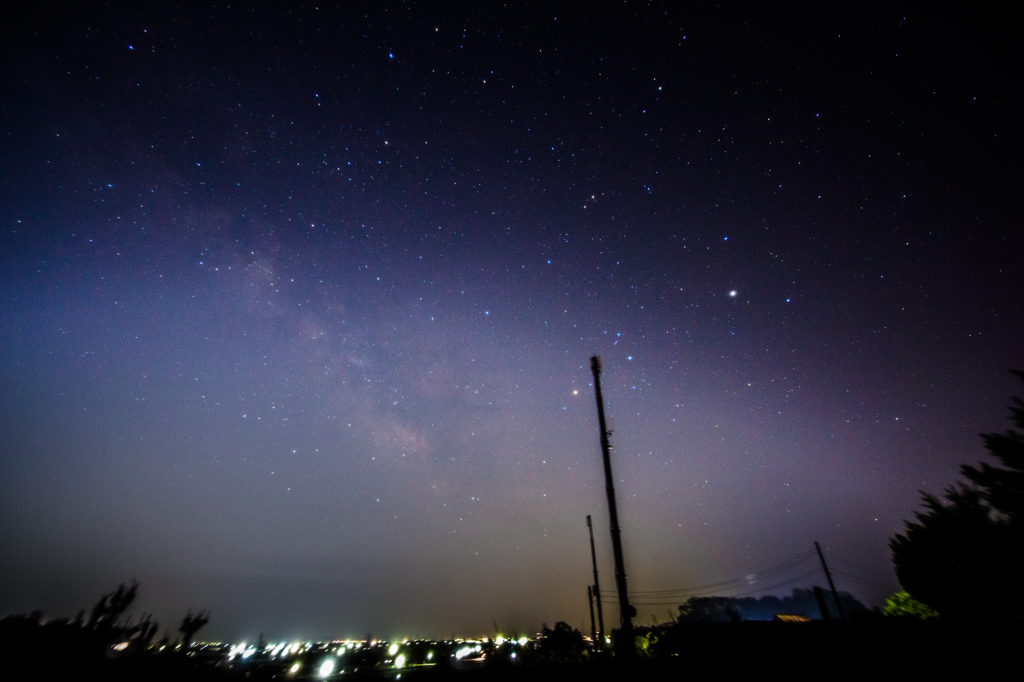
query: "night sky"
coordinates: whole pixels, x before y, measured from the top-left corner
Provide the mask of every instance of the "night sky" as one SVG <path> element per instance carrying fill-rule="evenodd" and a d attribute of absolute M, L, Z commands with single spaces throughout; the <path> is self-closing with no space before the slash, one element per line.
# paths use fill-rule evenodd
<path fill-rule="evenodd" d="M 602 587 L 611 600 L 614 583 L 590 356 L 601 355 L 627 571 L 641 623 L 662 620 L 691 594 L 777 594 L 826 582 L 810 553 L 818 540 L 837 573 L 837 587 L 876 605 L 897 587 L 886 542 L 920 506 L 919 489 L 940 493 L 963 464 L 987 457 L 977 433 L 1004 429 L 1024 339 L 1019 108 L 1011 105 L 1021 69 L 1008 15 L 936 15 L 851 7 L 849 14 L 638 2 L 601 5 L 434 8 L 434 3 L 185 8 L 74 2 L 3 17 L 0 104 L 0 615 L 35 609 L 68 617 L 133 576 L 141 582 L 138 604 L 173 631 L 189 606 L 213 611 L 199 638 L 429 636 L 531 633 L 560 619 L 589 632 L 586 586 L 592 578 L 585 515 L 593 513 Z M 661 597 L 641 593 L 725 584 Z"/>

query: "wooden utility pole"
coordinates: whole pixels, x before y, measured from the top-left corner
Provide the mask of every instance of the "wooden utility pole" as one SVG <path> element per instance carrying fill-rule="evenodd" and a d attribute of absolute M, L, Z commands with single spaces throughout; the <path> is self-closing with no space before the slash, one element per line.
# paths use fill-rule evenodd
<path fill-rule="evenodd" d="M 820 586 L 813 586 L 813 590 L 823 621 L 827 623 L 831 621 L 831 616 L 828 607 L 824 591 Z"/>
<path fill-rule="evenodd" d="M 592 557 L 593 575 L 593 594 L 597 604 L 597 612 L 599 628 L 597 632 L 599 638 L 597 649 L 601 651 L 604 647 L 604 631 L 603 613 L 596 560 L 596 555 L 593 534 L 591 515 L 586 516 L 590 540 L 590 545 Z"/>
<path fill-rule="evenodd" d="M 821 549 L 819 543 L 815 541 L 815 546 L 824 571 L 843 623 L 848 625 L 848 620 L 843 607 L 841 603 L 832 578 Z"/>
<path fill-rule="evenodd" d="M 633 607 L 629 604 L 626 575 L 624 565 L 610 457 L 609 431 L 607 430 L 600 384 L 601 363 L 599 356 L 591 356 L 591 368 L 594 380 L 603 461 L 610 521 L 610 527 L 615 565 L 615 575 L 618 593 L 620 612 L 620 631 L 617 640 L 617 654 L 625 658 L 635 658 L 635 647 L 632 626 Z"/>

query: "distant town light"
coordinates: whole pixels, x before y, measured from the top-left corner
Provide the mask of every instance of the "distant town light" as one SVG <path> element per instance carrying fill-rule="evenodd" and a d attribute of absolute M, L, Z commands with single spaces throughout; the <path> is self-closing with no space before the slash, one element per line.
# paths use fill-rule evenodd
<path fill-rule="evenodd" d="M 318 673 L 321 678 L 326 678 L 330 676 L 333 672 L 335 667 L 335 659 L 327 659 L 321 664 L 319 668 Z"/>
<path fill-rule="evenodd" d="M 403 668 L 406 662 L 406 657 L 400 653 L 395 660 L 395 668 Z"/>
<path fill-rule="evenodd" d="M 388 654 L 392 656 L 393 656 L 397 653 L 399 648 L 397 644 L 391 644 L 388 650 Z"/>
<path fill-rule="evenodd" d="M 301 663 L 297 662 L 290 667 L 289 672 L 289 673 L 294 674 L 296 674 L 301 668 Z"/>

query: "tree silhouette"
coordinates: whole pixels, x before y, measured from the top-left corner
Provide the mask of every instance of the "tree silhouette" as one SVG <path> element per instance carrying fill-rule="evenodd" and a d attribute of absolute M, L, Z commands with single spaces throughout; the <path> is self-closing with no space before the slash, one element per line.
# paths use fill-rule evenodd
<path fill-rule="evenodd" d="M 554 661 L 573 661 L 581 657 L 586 648 L 582 634 L 564 621 L 558 621 L 553 629 L 548 629 L 545 624 L 542 628 L 542 635 L 539 646 L 540 654 Z"/>
<path fill-rule="evenodd" d="M 679 614 L 676 620 L 680 623 L 738 622 L 745 620 L 770 620 L 777 614 L 800 614 L 812 617 L 821 611 L 813 589 L 795 588 L 790 596 L 780 597 L 768 595 L 759 598 L 751 597 L 692 597 L 679 606 Z M 864 613 L 868 611 L 867 607 L 848 592 L 839 592 L 839 599 L 848 613 Z M 829 599 L 830 605 L 835 608 L 834 603 Z M 837 610 L 833 617 L 839 618 Z"/>
<path fill-rule="evenodd" d="M 143 650 L 149 648 L 156 633 L 159 627 L 159 623 L 152 619 L 152 614 L 145 614 L 140 622 L 134 629 L 136 633 L 133 642 L 133 646 L 138 650 Z"/>
<path fill-rule="evenodd" d="M 190 608 L 178 629 L 182 634 L 182 650 L 186 652 L 189 650 L 192 640 L 196 632 L 206 625 L 209 621 L 209 612 L 202 610 L 194 614 Z"/>
<path fill-rule="evenodd" d="M 904 590 L 900 590 L 888 597 L 886 603 L 883 614 L 890 617 L 927 619 L 936 617 L 938 615 L 933 609 L 911 597 L 909 593 Z"/>
<path fill-rule="evenodd" d="M 981 490 L 982 499 L 995 513 L 998 519 L 1019 530 L 1024 520 L 1024 435 L 1011 429 L 1003 433 L 980 434 L 987 450 L 999 460 L 1004 468 L 998 468 L 984 462 L 979 463 L 979 467 L 966 465 L 961 468 L 962 474 Z M 1017 428 L 1024 429 L 1024 401 L 1014 396 L 1010 409 L 1011 419 Z M 1016 375 L 1024 382 L 1024 372 L 1012 371 Z"/>
<path fill-rule="evenodd" d="M 98 632 L 112 631 L 115 627 L 119 618 L 136 598 L 139 583 L 133 579 L 130 585 L 126 587 L 124 583 L 120 584 L 114 592 L 103 595 L 93 608 L 86 628 Z"/>
<path fill-rule="evenodd" d="M 961 482 L 946 489 L 943 500 L 922 491 L 925 511 L 916 513 L 917 522 L 908 522 L 905 532 L 890 540 L 896 573 L 900 583 L 913 597 L 936 610 L 941 616 L 953 619 L 1020 617 L 1024 592 L 1015 569 L 1024 543 L 1022 506 L 1024 502 L 1024 434 L 1010 430 L 1002 434 L 981 434 L 985 446 L 1004 466 L 995 467 L 987 463 L 961 466 L 961 473 L 972 485 Z M 1013 424 L 1024 430 L 1024 402 L 1014 397 L 1010 408 Z M 983 591 L 999 594 L 998 601 L 982 596 Z M 1024 380 L 1024 372 L 1014 371 L 1015 375 Z"/>

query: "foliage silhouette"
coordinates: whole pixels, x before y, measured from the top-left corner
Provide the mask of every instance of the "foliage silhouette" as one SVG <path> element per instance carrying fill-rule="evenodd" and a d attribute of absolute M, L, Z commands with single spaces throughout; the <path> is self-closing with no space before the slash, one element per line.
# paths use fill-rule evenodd
<path fill-rule="evenodd" d="M 132 640 L 132 647 L 136 650 L 146 650 L 151 646 L 152 640 L 159 628 L 159 622 L 152 619 L 152 614 L 144 614 L 138 625 L 134 626 L 134 636 Z"/>
<path fill-rule="evenodd" d="M 118 620 L 136 598 L 139 584 L 134 578 L 127 588 L 122 582 L 114 592 L 103 595 L 92 610 L 87 626 L 91 630 L 98 632 L 112 631 L 116 626 Z"/>
<path fill-rule="evenodd" d="M 883 615 L 891 617 L 905 617 L 922 619 L 923 620 L 936 617 L 938 614 L 931 608 L 913 598 L 909 593 L 904 590 L 900 590 L 887 598 L 885 606 L 883 610 Z"/>
<path fill-rule="evenodd" d="M 182 651 L 188 652 L 195 634 L 209 622 L 209 612 L 201 610 L 194 614 L 190 608 L 178 629 L 182 634 Z"/>
<path fill-rule="evenodd" d="M 82 610 L 74 619 L 66 618 L 44 619 L 42 611 L 8 616 L 0 620 L 0 656 L 4 661 L 4 679 L 81 679 L 136 680 L 209 679 L 213 672 L 207 673 L 201 660 L 159 653 L 150 643 L 160 627 L 150 614 L 143 614 L 137 620 L 124 615 L 137 597 L 139 583 L 133 580 L 130 584 L 121 584 L 115 591 L 102 595 L 90 611 Z M 204 622 L 208 617 L 206 612 L 199 612 L 198 618 Z M 193 626 L 200 622 L 193 615 Z"/>
<path fill-rule="evenodd" d="M 1020 531 L 1020 526 L 1024 521 L 1024 434 L 1011 429 L 1003 433 L 981 434 L 986 449 L 999 460 L 1003 468 L 994 467 L 983 461 L 977 466 L 964 465 L 961 470 L 963 475 L 981 490 L 982 499 L 995 513 L 996 519 Z M 1024 429 L 1024 401 L 1019 397 L 1013 397 L 1010 409 L 1011 419 L 1017 428 Z M 1024 381 L 1024 372 L 1014 371 L 1015 375 Z"/>
<path fill-rule="evenodd" d="M 905 532 L 889 540 L 896 573 L 902 587 L 915 598 L 933 608 L 944 618 L 963 620 L 978 618 L 1019 619 L 1024 600 L 1024 590 L 1015 571 L 1024 543 L 1022 507 L 1024 503 L 1024 435 L 1013 430 L 1003 433 L 981 434 L 986 448 L 1004 466 L 995 467 L 987 463 L 961 466 L 961 473 L 972 485 L 961 482 L 945 490 L 944 499 L 922 492 L 925 511 L 916 513 L 916 522 L 908 522 Z M 1024 402 L 1016 396 L 1010 408 L 1011 418 L 1016 427 L 1024 430 Z M 999 601 L 982 597 L 979 589 L 984 585 L 1000 594 Z M 1014 371 L 1015 375 L 1024 380 L 1024 372 Z"/>
<path fill-rule="evenodd" d="M 554 629 L 549 629 L 545 624 L 542 629 L 542 637 L 539 643 L 538 652 L 543 658 L 552 661 L 570 662 L 581 659 L 586 649 L 582 633 L 563 621 L 555 623 Z"/>
<path fill-rule="evenodd" d="M 799 614 L 814 618 L 820 614 L 820 609 L 813 590 L 796 588 L 790 596 L 780 598 L 775 596 L 753 597 L 692 597 L 679 607 L 678 623 L 738 622 L 744 620 L 770 620 L 777 614 Z M 868 611 L 867 607 L 848 592 L 840 592 L 839 597 L 845 609 L 850 613 Z M 833 619 L 839 620 L 838 610 L 831 614 Z M 829 598 L 828 606 L 832 611 L 836 607 Z"/>

